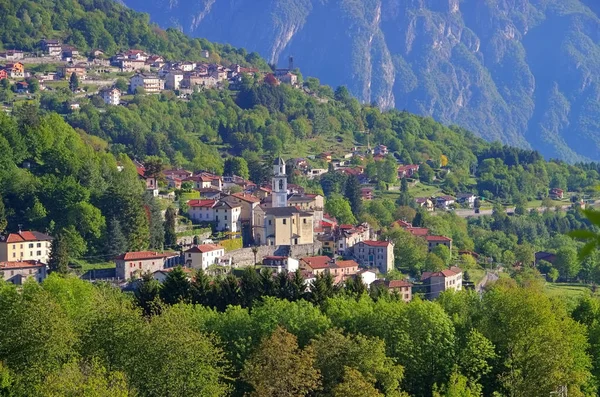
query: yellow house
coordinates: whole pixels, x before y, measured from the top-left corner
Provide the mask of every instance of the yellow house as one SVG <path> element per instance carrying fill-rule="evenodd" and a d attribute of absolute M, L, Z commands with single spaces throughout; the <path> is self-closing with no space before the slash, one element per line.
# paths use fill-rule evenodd
<path fill-rule="evenodd" d="M 313 235 L 313 213 L 302 211 L 294 207 L 264 208 L 258 205 L 254 212 L 254 240 L 257 245 L 290 245 L 311 244 L 314 242 Z"/>
<path fill-rule="evenodd" d="M 19 231 L 19 232 L 0 237 L 0 262 L 33 261 L 38 261 L 47 265 L 49 259 L 52 239 L 49 235 L 35 231 Z"/>

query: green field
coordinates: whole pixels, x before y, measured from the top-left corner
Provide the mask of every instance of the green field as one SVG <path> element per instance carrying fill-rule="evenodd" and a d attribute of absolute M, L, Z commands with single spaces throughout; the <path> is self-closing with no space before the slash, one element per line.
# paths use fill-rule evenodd
<path fill-rule="evenodd" d="M 72 260 L 74 264 L 80 266 L 82 274 L 92 270 L 106 269 L 115 268 L 116 266 L 114 262 L 89 262 L 85 260 L 80 259 L 76 260 Z"/>
<path fill-rule="evenodd" d="M 554 297 L 561 298 L 569 300 L 576 300 L 588 293 L 591 293 L 591 289 L 588 285 L 565 283 L 547 283 L 545 287 L 545 291 L 549 297 Z"/>

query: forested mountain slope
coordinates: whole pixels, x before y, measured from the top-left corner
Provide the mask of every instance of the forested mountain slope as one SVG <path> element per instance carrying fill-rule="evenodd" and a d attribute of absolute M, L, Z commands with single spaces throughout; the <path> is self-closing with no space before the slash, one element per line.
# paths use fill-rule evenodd
<path fill-rule="evenodd" d="M 394 107 L 433 117 L 444 123 L 454 123 L 467 128 L 490 140 L 499 139 L 506 143 L 536 148 L 546 156 L 575 161 L 585 158 L 600 160 L 600 109 L 598 105 L 600 49 L 598 42 L 600 32 L 599 5 L 593 0 L 443 0 L 364 0 L 268 0 L 259 5 L 250 0 L 230 1 L 205 0 L 195 1 L 124 0 L 128 6 L 151 14 L 152 19 L 164 26 L 175 26 L 189 34 L 258 51 L 271 62 L 287 65 L 288 55 L 292 55 L 305 74 L 318 77 L 325 83 L 335 86 L 345 84 L 361 101 L 374 102 L 385 108 Z"/>

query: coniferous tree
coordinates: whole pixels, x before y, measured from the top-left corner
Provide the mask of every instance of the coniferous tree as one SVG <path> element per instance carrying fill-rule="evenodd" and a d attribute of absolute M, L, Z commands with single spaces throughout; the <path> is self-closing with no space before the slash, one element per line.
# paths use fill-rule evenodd
<path fill-rule="evenodd" d="M 302 274 L 300 269 L 297 269 L 292 275 L 290 279 L 289 286 L 290 290 L 289 299 L 292 301 L 296 301 L 304 298 L 306 294 L 306 287 L 305 279 Z"/>
<path fill-rule="evenodd" d="M 344 194 L 350 203 L 351 208 L 354 215 L 358 217 L 362 211 L 362 196 L 361 191 L 360 184 L 357 177 L 352 175 L 346 179 L 345 192 Z"/>
<path fill-rule="evenodd" d="M 79 87 L 80 83 L 79 84 L 79 79 L 76 73 L 72 73 L 69 80 L 69 88 L 72 92 L 76 91 Z"/>
<path fill-rule="evenodd" d="M 199 304 L 207 306 L 211 306 L 211 290 L 210 279 L 208 275 L 202 269 L 198 269 L 193 280 L 192 281 L 190 287 L 191 297 L 193 303 Z"/>
<path fill-rule="evenodd" d="M 261 281 L 260 277 L 255 268 L 250 266 L 245 269 L 241 276 L 240 281 L 240 291 L 241 303 L 243 307 L 252 307 L 254 302 L 260 299 L 262 290 L 261 285 Z"/>
<path fill-rule="evenodd" d="M 164 282 L 160 291 L 160 296 L 163 301 L 168 304 L 175 304 L 181 302 L 188 302 L 191 297 L 191 286 L 186 274 L 180 266 L 177 267 L 169 272 Z"/>
<path fill-rule="evenodd" d="M 160 207 L 156 199 L 148 194 L 146 196 L 147 203 L 149 210 L 149 216 L 150 220 L 149 227 L 149 237 L 150 235 L 149 244 L 150 248 L 159 250 L 163 249 L 165 241 L 165 227 Z"/>
<path fill-rule="evenodd" d="M 160 303 L 159 298 L 161 290 L 161 284 L 149 273 L 143 275 L 141 279 L 137 283 L 137 287 L 134 292 L 135 302 L 143 311 L 146 316 L 148 316 L 160 313 Z"/>
<path fill-rule="evenodd" d="M 404 206 L 413 207 L 414 205 L 414 201 L 412 197 L 409 192 L 408 183 L 408 182 L 406 177 L 402 178 L 401 183 L 400 195 L 396 201 L 397 206 Z"/>
<path fill-rule="evenodd" d="M 68 271 L 68 267 L 70 259 L 69 257 L 68 248 L 63 236 L 60 232 L 53 240 L 51 246 L 51 250 L 48 264 L 50 272 L 57 272 L 65 275 Z"/>
<path fill-rule="evenodd" d="M 335 289 L 333 281 L 333 278 L 329 272 L 325 272 L 315 276 L 310 293 L 310 301 L 318 306 L 322 306 L 328 298 L 332 297 L 335 293 Z"/>
<path fill-rule="evenodd" d="M 165 214 L 164 230 L 164 234 L 165 246 L 171 247 L 177 244 L 177 236 L 175 231 L 176 221 L 176 210 L 172 207 L 168 207 Z M 194 236 L 194 243 L 198 245 L 198 240 L 197 236 Z"/>
<path fill-rule="evenodd" d="M 4 231 L 6 228 L 8 224 L 7 217 L 6 219 L 6 214 L 4 202 L 1 196 L 0 197 L 0 232 Z"/>
<path fill-rule="evenodd" d="M 127 241 L 122 231 L 120 223 L 116 218 L 112 218 L 108 223 L 106 241 L 105 246 L 105 250 L 106 254 L 112 258 L 119 255 L 123 253 L 127 250 Z"/>

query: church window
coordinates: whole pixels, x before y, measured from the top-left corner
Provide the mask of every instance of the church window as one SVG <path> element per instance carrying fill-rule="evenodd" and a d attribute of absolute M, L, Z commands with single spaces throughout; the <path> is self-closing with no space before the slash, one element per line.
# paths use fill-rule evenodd
<path fill-rule="evenodd" d="M 279 189 L 280 191 L 283 190 L 283 180 L 279 180 Z"/>

